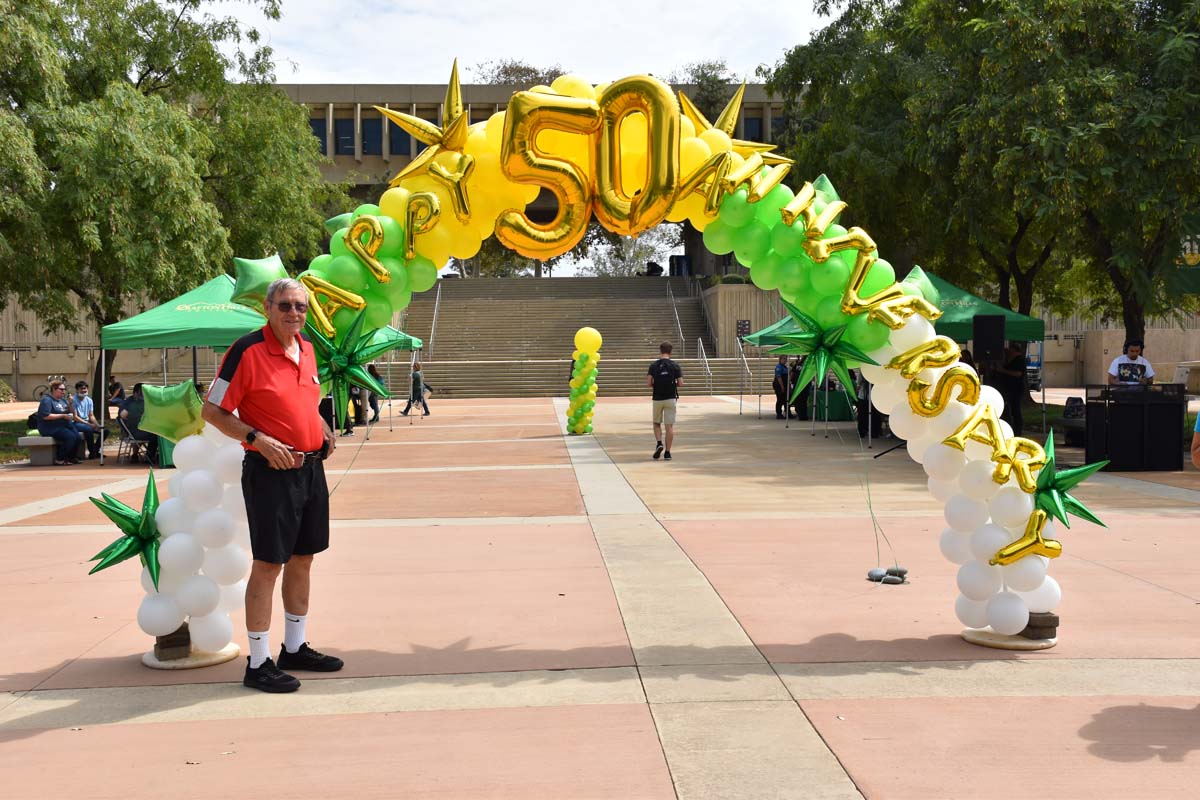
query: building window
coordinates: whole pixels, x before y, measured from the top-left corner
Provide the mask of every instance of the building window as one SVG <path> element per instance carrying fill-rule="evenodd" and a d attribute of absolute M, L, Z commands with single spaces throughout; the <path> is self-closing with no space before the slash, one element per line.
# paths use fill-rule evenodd
<path fill-rule="evenodd" d="M 379 118 L 363 118 L 362 123 L 362 155 L 382 156 L 382 126 L 383 120 Z"/>
<path fill-rule="evenodd" d="M 762 142 L 763 122 L 761 118 L 755 117 L 745 117 L 743 123 L 743 138 L 749 141 Z"/>
<path fill-rule="evenodd" d="M 414 155 L 419 155 L 428 145 L 418 139 L 416 142 L 416 149 Z M 433 119 L 427 119 L 426 121 L 435 126 L 440 126 L 440 121 L 435 118 Z"/>
<path fill-rule="evenodd" d="M 326 121 L 324 118 L 310 118 L 310 125 L 314 135 L 320 143 L 320 150 L 322 155 L 327 154 Z"/>
<path fill-rule="evenodd" d="M 335 146 L 335 155 L 349 155 L 353 156 L 355 153 L 354 130 L 354 121 L 351 117 L 350 119 L 335 119 L 334 124 Z"/>
<path fill-rule="evenodd" d="M 786 118 L 782 114 L 781 110 L 777 115 L 772 118 L 771 130 L 773 143 L 780 143 L 786 129 Z"/>
<path fill-rule="evenodd" d="M 388 126 L 389 132 L 389 151 L 392 156 L 408 156 L 410 151 L 410 136 L 404 129 L 394 123 L 389 122 Z"/>

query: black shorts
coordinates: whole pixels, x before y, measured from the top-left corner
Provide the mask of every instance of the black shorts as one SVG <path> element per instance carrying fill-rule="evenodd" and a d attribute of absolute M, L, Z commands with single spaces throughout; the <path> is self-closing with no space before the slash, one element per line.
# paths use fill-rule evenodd
<path fill-rule="evenodd" d="M 246 505 L 252 551 L 254 560 L 280 564 L 285 563 L 294 555 L 310 555 L 326 550 L 329 543 L 329 495 L 322 462 L 317 459 L 308 460 L 298 469 L 280 470 L 272 469 L 264 457 L 248 450 L 243 461 L 242 486 Z"/>

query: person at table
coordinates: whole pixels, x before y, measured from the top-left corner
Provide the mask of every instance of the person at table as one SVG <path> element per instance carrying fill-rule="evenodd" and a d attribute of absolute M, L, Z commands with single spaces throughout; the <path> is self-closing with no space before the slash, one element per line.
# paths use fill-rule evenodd
<path fill-rule="evenodd" d="M 140 424 L 145 408 L 144 403 L 143 384 L 137 383 L 133 388 L 131 393 L 122 405 L 118 415 L 122 419 L 132 438 L 136 441 L 145 443 L 147 462 L 153 465 L 158 463 L 158 455 L 159 445 L 157 435 L 141 429 Z"/>
<path fill-rule="evenodd" d="M 1025 354 L 1026 343 L 1010 341 L 1005 348 L 1003 362 L 993 369 L 997 386 L 1004 400 L 1004 411 L 1001 418 L 1008 421 L 1016 436 L 1023 435 L 1023 418 L 1021 406 L 1027 393 L 1026 384 L 1026 374 L 1027 360 Z"/>
<path fill-rule="evenodd" d="M 1107 381 L 1109 385 L 1128 386 L 1148 385 L 1152 383 L 1155 373 L 1151 363 L 1143 356 L 1144 344 L 1141 340 L 1130 340 L 1125 343 L 1123 354 L 1115 358 L 1110 364 Z"/>

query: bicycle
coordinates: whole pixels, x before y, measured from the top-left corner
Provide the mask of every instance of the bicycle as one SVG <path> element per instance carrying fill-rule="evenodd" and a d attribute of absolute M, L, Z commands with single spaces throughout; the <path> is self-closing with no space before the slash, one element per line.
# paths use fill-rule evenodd
<path fill-rule="evenodd" d="M 34 400 L 40 401 L 42 397 L 48 393 L 50 384 L 56 381 L 66 382 L 66 375 L 47 375 L 46 378 L 47 383 L 36 386 L 33 392 Z"/>

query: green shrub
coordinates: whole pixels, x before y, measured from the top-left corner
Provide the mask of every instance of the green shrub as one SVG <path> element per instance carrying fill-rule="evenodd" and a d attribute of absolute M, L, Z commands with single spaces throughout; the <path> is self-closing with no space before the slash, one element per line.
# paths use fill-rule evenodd
<path fill-rule="evenodd" d="M 17 398 L 13 390 L 7 383 L 0 379 L 0 402 L 15 402 Z"/>
<path fill-rule="evenodd" d="M 726 275 L 721 278 L 721 283 L 726 284 L 745 284 L 746 280 L 743 276 L 730 274 L 731 275 Z"/>

